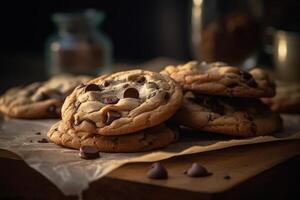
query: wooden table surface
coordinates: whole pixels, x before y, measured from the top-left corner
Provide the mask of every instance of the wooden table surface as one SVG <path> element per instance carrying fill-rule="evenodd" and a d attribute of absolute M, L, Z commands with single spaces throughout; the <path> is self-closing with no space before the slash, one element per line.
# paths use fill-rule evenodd
<path fill-rule="evenodd" d="M 154 180 L 148 179 L 145 175 L 151 163 L 140 163 L 128 164 L 114 171 L 105 177 L 97 181 L 93 182 L 88 190 L 84 191 L 83 195 L 84 199 L 166 199 L 168 198 L 177 199 L 249 199 L 260 198 L 287 199 L 293 195 L 300 197 L 299 191 L 300 187 L 300 140 L 286 141 L 236 147 L 215 151 L 173 158 L 162 161 L 169 173 L 169 179 L 165 180 Z M 75 199 L 78 197 L 66 197 L 51 183 L 40 174 L 29 167 L 22 161 L 10 153 L 4 151 L 0 151 L 0 199 L 12 199 L 16 198 L 29 199 Z M 203 178 L 189 178 L 182 172 L 194 162 L 198 162 L 208 168 L 213 174 L 212 176 Z M 228 174 L 232 179 L 224 179 Z"/>

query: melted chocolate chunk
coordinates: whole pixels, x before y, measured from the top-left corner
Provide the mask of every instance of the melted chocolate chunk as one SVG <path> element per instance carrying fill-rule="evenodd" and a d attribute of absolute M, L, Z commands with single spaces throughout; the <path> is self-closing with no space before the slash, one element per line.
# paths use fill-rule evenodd
<path fill-rule="evenodd" d="M 80 152 L 79 151 L 79 156 L 84 159 L 95 159 L 100 157 L 99 152 L 97 148 L 93 146 L 81 146 L 79 150 Z"/>
<path fill-rule="evenodd" d="M 136 76 L 136 81 L 137 83 L 144 84 L 146 80 L 147 79 L 143 76 L 138 76 L 137 78 Z"/>
<path fill-rule="evenodd" d="M 114 96 L 106 96 L 102 98 L 102 102 L 105 104 L 114 104 L 118 103 L 119 99 L 118 97 Z"/>
<path fill-rule="evenodd" d="M 149 88 L 159 89 L 159 86 L 154 82 L 149 82 L 148 85 Z"/>
<path fill-rule="evenodd" d="M 125 98 L 134 98 L 138 99 L 139 97 L 139 93 L 137 89 L 133 88 L 129 88 L 125 90 L 123 96 Z"/>
<path fill-rule="evenodd" d="M 161 163 L 157 162 L 152 164 L 150 169 L 147 173 L 147 177 L 153 179 L 166 179 L 168 178 L 168 174 L 166 169 L 165 168 Z"/>
<path fill-rule="evenodd" d="M 106 114 L 106 116 L 104 122 L 106 125 L 110 125 L 114 120 L 121 118 L 121 114 L 118 112 L 113 110 L 109 110 Z"/>
<path fill-rule="evenodd" d="M 167 102 L 170 98 L 170 95 L 167 91 L 164 95 L 164 98 Z"/>
<path fill-rule="evenodd" d="M 204 177 L 212 175 L 212 173 L 208 172 L 206 168 L 201 165 L 197 163 L 193 163 L 191 167 L 187 170 L 184 173 L 191 177 Z"/>
<path fill-rule="evenodd" d="M 90 84 L 86 86 L 85 91 L 85 92 L 92 91 L 101 91 L 101 89 L 98 85 L 94 84 Z"/>

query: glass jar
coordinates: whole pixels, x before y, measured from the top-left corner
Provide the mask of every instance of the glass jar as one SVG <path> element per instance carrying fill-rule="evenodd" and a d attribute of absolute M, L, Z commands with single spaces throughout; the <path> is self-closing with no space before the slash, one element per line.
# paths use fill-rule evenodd
<path fill-rule="evenodd" d="M 94 10 L 87 10 L 82 13 L 57 13 L 52 16 L 52 18 L 58 28 L 58 32 L 50 36 L 46 44 L 46 57 L 48 70 L 48 75 L 53 75 L 59 73 L 67 73 L 80 74 L 95 75 L 110 70 L 112 59 L 112 47 L 109 38 L 102 33 L 98 28 L 98 27 L 104 18 L 104 14 L 102 12 Z"/>
<path fill-rule="evenodd" d="M 232 65 L 236 65 L 240 66 L 249 67 L 256 65 L 256 51 L 260 43 L 260 30 L 258 20 L 261 15 L 261 8 L 258 2 L 247 0 L 193 0 L 192 15 L 192 45 L 195 58 L 201 61 L 211 62 L 222 61 Z"/>

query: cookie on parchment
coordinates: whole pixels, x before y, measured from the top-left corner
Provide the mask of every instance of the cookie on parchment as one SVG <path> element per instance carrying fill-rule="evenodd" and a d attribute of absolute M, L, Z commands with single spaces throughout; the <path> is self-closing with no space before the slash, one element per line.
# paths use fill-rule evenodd
<path fill-rule="evenodd" d="M 153 72 L 141 70 L 131 70 L 102 76 L 78 87 L 73 91 L 71 95 L 67 97 L 62 109 L 62 118 L 63 122 L 69 129 L 73 129 L 77 132 L 86 132 L 103 135 L 121 135 L 134 132 L 158 125 L 171 117 L 181 105 L 183 97 L 180 85 L 168 76 Z"/>
<path fill-rule="evenodd" d="M 249 98 L 235 98 L 218 96 L 198 95 L 194 95 L 190 92 L 187 92 L 184 96 L 184 103 L 180 110 L 175 114 L 174 118 L 176 122 L 187 127 L 196 129 L 198 130 L 212 132 L 235 136 L 246 137 L 250 137 L 270 134 L 282 128 L 282 121 L 279 115 L 273 112 L 263 103 L 259 99 Z"/>
<path fill-rule="evenodd" d="M 275 95 L 275 85 L 269 78 L 266 72 L 261 69 L 254 69 L 249 72 L 244 71 L 239 68 L 230 66 L 224 63 L 220 62 L 212 63 L 208 64 L 204 62 L 200 64 L 197 62 L 193 61 L 187 63 L 183 65 L 173 66 L 168 66 L 160 73 L 168 75 L 174 79 L 182 85 L 183 90 L 198 93 L 212 95 L 218 95 L 236 97 L 271 97 Z"/>
<path fill-rule="evenodd" d="M 268 105 L 269 105 L 272 110 L 277 112 L 284 113 L 300 113 L 300 83 L 285 83 L 281 82 L 277 84 L 276 91 L 276 96 L 275 96 L 271 98 L 262 98 L 262 101 Z"/>
<path fill-rule="evenodd" d="M 13 118 L 35 119 L 38 118 L 55 118 L 60 117 L 60 113 L 61 107 L 66 96 L 69 95 L 76 86 L 83 82 L 86 82 L 92 78 L 84 76 L 58 75 L 45 82 L 36 82 L 24 87 L 18 87 L 10 89 L 0 97 L 0 111 L 6 115 Z"/>
<path fill-rule="evenodd" d="M 125 135 L 117 136 L 104 136 L 97 134 L 93 134 L 81 131 L 77 132 L 64 126 L 63 122 L 58 122 L 52 126 L 48 133 L 48 137 L 51 142 L 67 147 L 71 148 L 78 149 L 82 146 L 88 145 L 89 146 L 95 146 L 99 151 L 104 152 L 118 153 L 135 152 L 140 152 L 152 150 L 164 147 L 176 141 L 179 137 L 178 132 L 174 130 L 169 128 L 163 124 L 150 128 L 146 129 L 133 133 Z"/>

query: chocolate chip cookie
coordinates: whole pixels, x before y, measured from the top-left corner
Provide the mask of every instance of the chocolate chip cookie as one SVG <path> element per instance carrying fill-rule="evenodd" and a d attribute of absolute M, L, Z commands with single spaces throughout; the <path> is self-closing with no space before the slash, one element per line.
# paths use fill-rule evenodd
<path fill-rule="evenodd" d="M 184 102 L 182 108 L 175 114 L 174 118 L 178 123 L 187 127 L 193 128 L 204 131 L 219 133 L 235 136 L 248 137 L 271 134 L 282 127 L 282 121 L 279 115 L 273 112 L 264 104 L 259 99 L 251 98 L 236 98 L 217 96 L 199 95 L 195 95 L 190 92 L 187 92 L 184 97 Z"/>
<path fill-rule="evenodd" d="M 93 134 L 86 132 L 81 131 L 77 132 L 64 126 L 63 122 L 59 122 L 52 126 L 52 127 L 48 133 L 48 137 L 51 142 L 67 147 L 71 148 L 78 149 L 82 146 L 88 145 L 89 146 L 95 146 L 99 151 L 104 152 L 119 153 L 134 152 L 138 152 L 147 151 L 164 147 L 178 139 L 178 133 L 174 130 L 169 128 L 163 124 L 150 128 L 146 129 L 133 133 L 125 135 L 119 136 L 104 136 L 97 134 Z"/>
<path fill-rule="evenodd" d="M 24 87 L 19 87 L 13 88 L 7 91 L 4 95 L 0 97 L 0 111 L 6 115 L 13 118 L 24 118 L 28 119 L 41 118 L 53 118 L 60 117 L 60 113 L 61 107 L 66 96 L 71 93 L 74 88 L 82 82 L 86 82 L 92 78 L 85 76 L 80 76 L 76 77 L 69 75 L 58 75 L 45 82 L 36 82 Z"/>
<path fill-rule="evenodd" d="M 73 129 L 77 132 L 86 132 L 94 134 L 107 135 L 121 135 L 134 132 L 158 125 L 171 117 L 181 105 L 183 96 L 180 85 L 168 76 L 153 72 L 141 70 L 131 70 L 103 76 L 97 78 L 76 88 L 71 95 L 67 97 L 62 109 L 62 118 L 63 122 L 69 129 Z"/>
<path fill-rule="evenodd" d="M 213 63 L 208 64 L 204 62 L 200 64 L 194 61 L 187 63 L 183 65 L 175 66 L 168 66 L 160 73 L 168 75 L 180 83 L 185 91 L 193 91 L 194 93 L 198 93 L 212 95 L 218 95 L 236 97 L 271 97 L 275 95 L 275 84 L 271 81 L 269 79 L 268 75 L 261 69 L 254 69 L 249 72 L 244 71 L 239 68 L 230 66 L 224 63 L 219 62 Z"/>
<path fill-rule="evenodd" d="M 276 91 L 276 96 L 272 98 L 262 98 L 263 102 L 270 106 L 273 111 L 284 113 L 300 113 L 300 83 L 285 83 L 281 82 L 277 84 Z"/>

